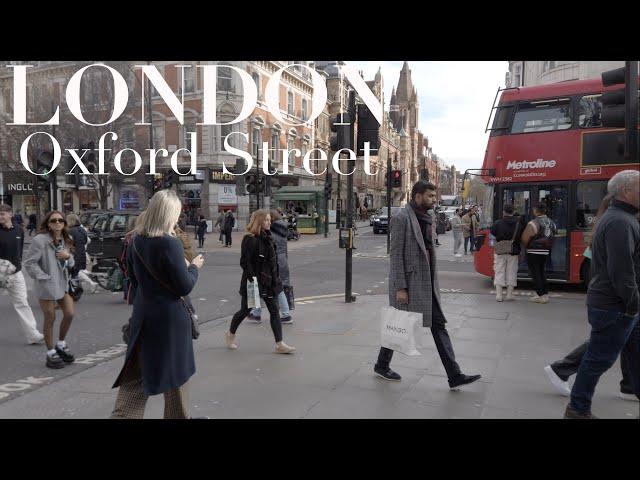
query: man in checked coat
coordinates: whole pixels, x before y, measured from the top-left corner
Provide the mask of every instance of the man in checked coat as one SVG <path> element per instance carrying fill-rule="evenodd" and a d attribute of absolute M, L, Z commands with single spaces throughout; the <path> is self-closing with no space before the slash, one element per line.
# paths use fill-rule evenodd
<path fill-rule="evenodd" d="M 393 216 L 390 221 L 390 262 L 389 285 L 389 305 L 399 310 L 423 313 L 423 326 L 430 328 L 440 357 L 448 377 L 449 387 L 453 389 L 478 380 L 480 375 L 467 376 L 462 373 L 456 360 L 451 341 L 445 326 L 446 320 L 442 311 L 437 274 L 434 240 L 432 234 L 432 216 L 427 212 L 434 207 L 436 199 L 436 186 L 421 179 L 412 188 L 411 201 L 405 208 Z M 401 376 L 389 368 L 393 351 L 382 346 L 374 370 L 375 374 L 385 379 L 400 381 Z"/>

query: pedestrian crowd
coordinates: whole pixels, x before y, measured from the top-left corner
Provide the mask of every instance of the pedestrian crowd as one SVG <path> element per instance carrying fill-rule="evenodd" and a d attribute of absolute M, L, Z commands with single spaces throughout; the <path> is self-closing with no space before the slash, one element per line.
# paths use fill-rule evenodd
<path fill-rule="evenodd" d="M 179 197 L 172 190 L 161 190 L 153 195 L 146 210 L 128 225 L 119 262 L 125 278 L 125 299 L 133 310 L 123 330 L 128 346 L 122 369 L 113 386 L 119 388 L 111 418 L 142 418 L 149 395 L 164 394 L 165 403 L 164 418 L 190 418 L 187 398 L 188 382 L 196 370 L 193 342 L 199 335 L 197 314 L 189 297 L 205 263 L 203 254 L 195 255 L 186 228 Z M 591 403 L 598 380 L 621 356 L 621 395 L 640 400 L 640 327 L 638 323 L 640 298 L 640 172 L 628 169 L 615 175 L 608 183 L 608 193 L 599 209 L 585 256 L 590 259 L 591 273 L 587 296 L 587 318 L 592 330 L 588 339 L 565 357 L 544 368 L 555 389 L 570 397 L 564 418 L 592 419 Z M 46 345 L 45 365 L 50 368 L 62 368 L 76 358 L 65 341 L 74 317 L 73 285 L 86 269 L 87 234 L 78 217 L 51 210 L 42 220 L 23 259 L 24 227 L 8 205 L 0 205 L 0 287 L 8 291 L 28 343 Z M 390 219 L 389 305 L 396 310 L 421 314 L 422 326 L 430 329 L 451 390 L 480 380 L 481 374 L 463 374 L 447 329 L 438 280 L 437 243 L 436 186 L 421 179 L 412 188 L 410 202 Z M 282 211 L 261 209 L 253 212 L 240 246 L 240 309 L 234 314 L 222 340 L 230 351 L 239 349 L 238 330 L 243 320 L 262 322 L 262 303 L 266 307 L 274 340 L 274 353 L 293 354 L 296 348 L 284 342 L 283 324 L 291 324 L 294 299 L 287 245 L 291 230 Z M 547 212 L 548 203 L 542 202 L 533 208 L 534 217 L 528 222 L 509 204 L 503 205 L 502 217 L 490 227 L 497 302 L 514 300 L 520 258 L 525 258 L 536 293 L 529 301 L 546 305 L 549 301 L 546 273 L 558 229 Z M 475 205 L 467 210 L 458 209 L 451 220 L 455 256 L 479 249 L 476 240 L 480 230 L 479 208 Z M 386 380 L 401 381 L 401 376 L 390 368 L 394 350 L 381 345 L 372 373 Z M 35 292 L 44 321 L 41 334 L 28 301 L 22 266 L 35 281 Z M 229 247 L 236 217 L 229 211 L 220 213 L 213 226 L 220 229 L 220 242 Z M 202 250 L 209 224 L 201 214 L 195 227 L 195 237 Z M 58 309 L 62 315 L 56 342 L 54 330 Z M 29 215 L 29 237 L 36 220 Z M 571 389 L 567 380 L 575 374 L 575 381 Z"/>

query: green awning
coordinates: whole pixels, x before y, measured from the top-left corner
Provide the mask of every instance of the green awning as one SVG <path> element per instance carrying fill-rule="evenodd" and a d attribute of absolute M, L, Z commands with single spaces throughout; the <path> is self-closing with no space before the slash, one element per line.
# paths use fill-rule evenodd
<path fill-rule="evenodd" d="M 273 196 L 275 200 L 314 200 L 317 195 L 313 192 L 274 192 Z"/>

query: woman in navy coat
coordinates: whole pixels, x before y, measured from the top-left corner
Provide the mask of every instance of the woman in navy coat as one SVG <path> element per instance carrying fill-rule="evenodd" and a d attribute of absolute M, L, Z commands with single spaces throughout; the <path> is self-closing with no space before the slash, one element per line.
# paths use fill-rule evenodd
<path fill-rule="evenodd" d="M 124 365 L 113 387 L 120 387 L 112 418 L 143 418 L 148 396 L 163 393 L 165 397 L 164 418 L 189 418 L 185 397 L 187 380 L 195 373 L 195 366 L 190 315 L 181 297 L 190 293 L 196 283 L 203 260 L 199 254 L 190 264 L 185 259 L 182 244 L 174 235 L 174 228 L 178 221 L 181 210 L 181 203 L 174 191 L 161 190 L 152 197 L 142 222 L 138 225 L 127 254 L 128 271 L 135 294 L 132 317 L 130 321 L 130 339 Z"/>

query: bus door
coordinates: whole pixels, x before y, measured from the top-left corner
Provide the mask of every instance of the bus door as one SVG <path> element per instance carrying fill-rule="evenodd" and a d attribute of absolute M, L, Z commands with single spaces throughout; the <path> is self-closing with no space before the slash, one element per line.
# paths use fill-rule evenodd
<path fill-rule="evenodd" d="M 530 186 L 504 186 L 502 192 L 502 202 L 498 210 L 500 217 L 502 216 L 502 207 L 507 204 L 512 204 L 514 208 L 514 213 L 524 217 L 523 224 L 525 224 L 533 218 L 532 211 L 533 188 Z M 518 273 L 520 277 L 528 277 L 528 268 L 525 251 L 522 249 L 519 259 L 519 264 Z"/>
<path fill-rule="evenodd" d="M 563 279 L 568 279 L 569 272 L 568 265 L 568 241 L 569 237 L 568 232 L 568 219 L 569 215 L 568 200 L 568 189 L 567 185 L 539 185 L 537 188 L 537 203 L 544 203 L 547 207 L 547 216 L 554 221 L 557 229 L 553 244 L 552 251 L 546 265 L 546 270 L 550 278 Z"/>

